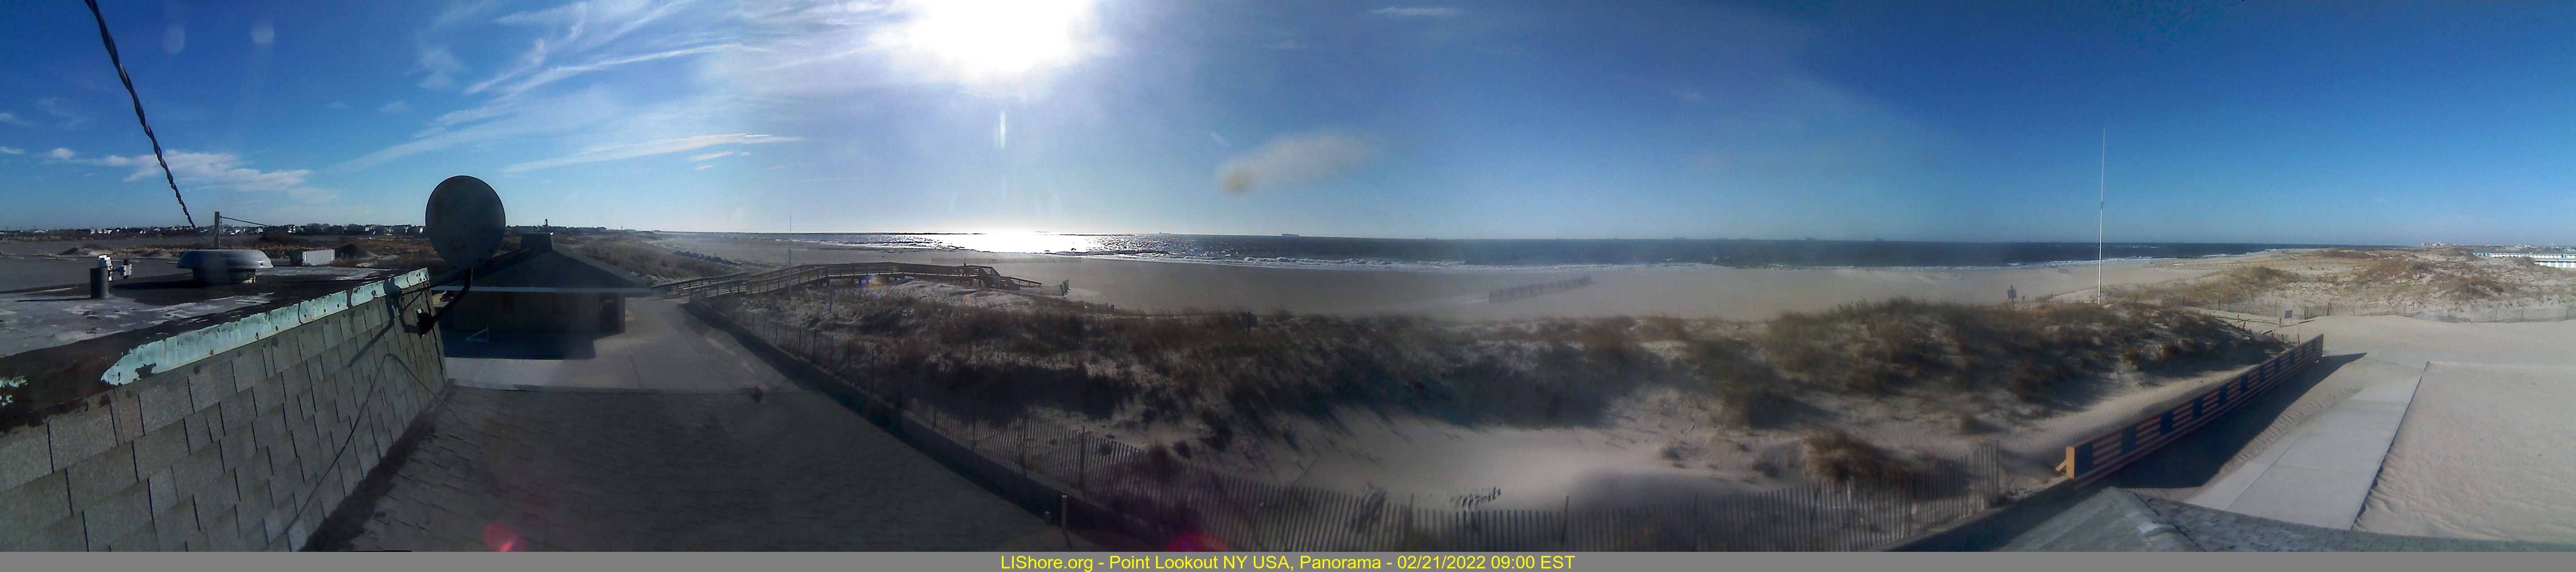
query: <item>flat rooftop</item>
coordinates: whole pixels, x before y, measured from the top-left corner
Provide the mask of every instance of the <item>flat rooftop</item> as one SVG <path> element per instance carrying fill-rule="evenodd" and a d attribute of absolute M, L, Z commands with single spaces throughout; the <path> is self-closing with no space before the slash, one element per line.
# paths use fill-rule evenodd
<path fill-rule="evenodd" d="M 90 299 L 87 282 L 0 291 L 0 428 L 28 423 L 55 409 L 150 372 L 148 366 L 137 371 L 109 370 L 139 348 L 192 332 L 348 292 L 389 280 L 413 283 L 426 279 L 425 272 L 368 268 L 323 266 L 262 269 L 253 281 L 238 284 L 206 285 L 195 282 L 189 273 L 131 277 L 112 283 L 106 299 Z M 146 360 L 158 363 L 183 364 L 206 355 Z M 239 337 L 243 343 L 265 336 L 263 332 Z M 204 344 L 189 344 L 200 351 L 213 348 Z M 382 293 L 369 291 L 367 300 Z"/>

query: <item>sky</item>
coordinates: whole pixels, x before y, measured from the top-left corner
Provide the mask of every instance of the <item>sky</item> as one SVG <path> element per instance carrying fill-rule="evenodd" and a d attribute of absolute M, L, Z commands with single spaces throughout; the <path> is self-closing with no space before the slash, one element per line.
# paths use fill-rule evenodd
<path fill-rule="evenodd" d="M 187 204 L 201 224 L 214 212 L 261 223 L 419 223 L 428 191 L 448 175 L 476 175 L 500 191 L 513 223 L 693 231 L 1185 233 L 1467 238 L 1787 238 L 2006 241 L 2091 241 L 2100 200 L 2108 240 L 2373 244 L 2571 244 L 2576 230 L 2576 3 L 2188 1 L 2102 3 L 1370 1 L 1116 0 L 232 2 L 100 1 Z M 182 218 L 82 3 L 9 2 L 0 38 L 0 228 L 181 224 Z"/>

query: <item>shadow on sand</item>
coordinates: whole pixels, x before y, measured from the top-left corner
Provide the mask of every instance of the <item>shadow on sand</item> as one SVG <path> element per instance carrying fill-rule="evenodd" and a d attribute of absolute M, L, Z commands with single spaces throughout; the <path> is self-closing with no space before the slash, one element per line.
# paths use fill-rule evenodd
<path fill-rule="evenodd" d="M 2297 376 L 2289 379 L 2233 412 L 2167 445 L 2119 473 L 2104 479 L 2105 485 L 2134 489 L 2187 489 L 2205 486 L 2218 478 L 2222 469 L 2312 388 L 2346 364 L 2362 358 L 2364 353 L 2324 356 Z"/>

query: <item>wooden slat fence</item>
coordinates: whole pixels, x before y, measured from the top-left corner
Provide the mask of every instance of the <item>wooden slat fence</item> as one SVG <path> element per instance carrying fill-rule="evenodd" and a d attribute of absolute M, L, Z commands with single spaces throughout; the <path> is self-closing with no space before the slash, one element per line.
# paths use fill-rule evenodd
<path fill-rule="evenodd" d="M 1489 292 L 1489 302 L 1498 303 L 1528 298 L 1550 293 L 1566 291 L 1590 285 L 1594 282 L 1590 276 L 1583 276 L 1573 279 L 1494 290 Z"/>

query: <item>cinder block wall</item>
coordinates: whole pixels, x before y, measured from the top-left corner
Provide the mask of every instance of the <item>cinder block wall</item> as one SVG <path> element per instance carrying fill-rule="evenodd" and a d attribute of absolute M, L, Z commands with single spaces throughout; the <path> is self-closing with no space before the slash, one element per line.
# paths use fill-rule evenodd
<path fill-rule="evenodd" d="M 182 367 L 156 373 L 84 400 L 85 406 L 0 435 L 0 549 L 53 551 L 142 550 L 240 551 L 300 549 L 325 517 L 379 461 L 408 424 L 432 403 L 446 384 L 438 336 L 405 333 L 399 319 L 417 309 L 421 295 L 379 298 Z M 414 307 L 397 312 L 396 301 L 409 300 Z"/>

